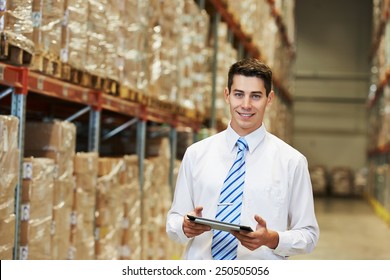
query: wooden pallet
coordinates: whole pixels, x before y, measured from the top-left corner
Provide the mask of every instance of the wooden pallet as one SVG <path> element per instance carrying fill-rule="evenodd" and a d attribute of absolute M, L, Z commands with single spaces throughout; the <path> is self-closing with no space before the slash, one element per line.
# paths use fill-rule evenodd
<path fill-rule="evenodd" d="M 119 85 L 119 97 L 133 102 L 139 102 L 139 94 L 138 92 L 131 89 L 125 86 L 121 85 Z"/>
<path fill-rule="evenodd" d="M 119 82 L 108 78 L 103 80 L 103 88 L 106 93 L 116 96 L 119 96 Z"/>
<path fill-rule="evenodd" d="M 57 57 L 53 54 L 43 52 L 41 53 L 36 53 L 34 54 L 31 66 L 32 69 L 43 73 L 43 74 L 57 78 L 61 78 L 62 72 L 61 62 L 60 62 L 58 57 Z"/>
<path fill-rule="evenodd" d="M 0 33 L 0 61 L 11 64 L 21 66 L 26 66 L 31 64 L 32 58 L 33 57 L 31 53 L 21 48 L 11 41 L 9 41 L 4 33 Z"/>

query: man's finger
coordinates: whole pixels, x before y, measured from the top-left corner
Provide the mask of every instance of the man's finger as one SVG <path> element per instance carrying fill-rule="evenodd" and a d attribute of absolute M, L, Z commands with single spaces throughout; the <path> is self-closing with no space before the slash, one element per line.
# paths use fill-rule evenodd
<path fill-rule="evenodd" d="M 259 215 L 255 215 L 255 219 L 260 226 L 262 227 L 266 227 L 266 223 L 264 219 L 262 219 Z"/>

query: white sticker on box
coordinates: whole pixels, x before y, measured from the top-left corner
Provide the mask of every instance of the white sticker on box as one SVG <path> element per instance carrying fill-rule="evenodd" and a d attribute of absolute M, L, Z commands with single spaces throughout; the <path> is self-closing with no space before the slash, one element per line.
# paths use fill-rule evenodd
<path fill-rule="evenodd" d="M 28 260 L 28 246 L 20 246 L 20 259 L 23 260 Z"/>
<path fill-rule="evenodd" d="M 124 218 L 122 221 L 122 229 L 126 229 L 129 228 L 129 222 L 127 218 Z"/>
<path fill-rule="evenodd" d="M 30 208 L 30 204 L 28 203 L 24 204 L 22 204 L 21 207 L 21 221 L 27 221 L 29 220 Z"/>
<path fill-rule="evenodd" d="M 31 162 L 27 162 L 23 163 L 23 179 L 27 179 L 29 180 L 33 178 L 33 167 Z"/>
<path fill-rule="evenodd" d="M 4 0 L 0 0 L 0 11 L 5 11 L 6 9 L 6 2 L 8 1 Z"/>
<path fill-rule="evenodd" d="M 4 67 L 2 66 L 0 66 L 0 80 L 4 80 Z M 2 29 L 1 26 L 0 29 Z"/>
<path fill-rule="evenodd" d="M 71 246 L 70 246 L 68 250 L 68 260 L 73 260 L 75 259 L 76 249 L 75 247 Z"/>
<path fill-rule="evenodd" d="M 67 63 L 68 61 L 68 49 L 62 48 L 60 52 L 60 58 L 62 62 Z"/>
<path fill-rule="evenodd" d="M 73 211 L 71 212 L 70 221 L 71 225 L 76 225 L 77 223 L 77 215 L 75 211 Z"/>
<path fill-rule="evenodd" d="M 41 25 L 42 20 L 40 19 L 42 19 L 41 12 L 32 12 L 31 17 L 32 15 L 32 26 L 33 28 L 38 27 L 42 26 Z"/>
<path fill-rule="evenodd" d="M 9 148 L 8 141 L 8 127 L 6 126 L 4 126 L 3 131 L 3 145 L 2 150 L 5 152 L 7 152 Z"/>
<path fill-rule="evenodd" d="M 63 26 L 68 26 L 69 18 L 69 9 L 67 9 L 64 11 L 64 15 L 62 23 Z"/>
<path fill-rule="evenodd" d="M 94 235 L 95 241 L 100 239 L 100 228 L 96 228 L 95 231 L 95 237 Z"/>
<path fill-rule="evenodd" d="M 131 255 L 131 250 L 129 246 L 128 245 L 124 245 L 122 246 L 121 247 L 121 253 L 122 257 L 130 257 Z"/>
<path fill-rule="evenodd" d="M 88 170 L 92 171 L 93 169 L 93 159 L 92 158 L 88 158 Z"/>
<path fill-rule="evenodd" d="M 59 176 L 59 168 L 57 164 L 54 166 L 53 174 L 54 178 L 58 178 Z"/>
<path fill-rule="evenodd" d="M 56 227 L 56 222 L 54 221 L 51 222 L 50 230 L 50 234 L 51 236 L 55 235 Z"/>

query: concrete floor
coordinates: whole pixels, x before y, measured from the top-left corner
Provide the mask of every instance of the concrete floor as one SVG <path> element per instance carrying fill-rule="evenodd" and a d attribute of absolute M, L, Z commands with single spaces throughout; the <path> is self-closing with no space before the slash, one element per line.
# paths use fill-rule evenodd
<path fill-rule="evenodd" d="M 381 260 L 390 260 L 390 226 L 377 216 L 370 205 L 365 199 L 345 198 L 316 198 L 315 201 L 316 214 L 320 229 L 320 237 L 316 248 L 311 254 L 296 256 L 289 258 L 295 260 Z"/>

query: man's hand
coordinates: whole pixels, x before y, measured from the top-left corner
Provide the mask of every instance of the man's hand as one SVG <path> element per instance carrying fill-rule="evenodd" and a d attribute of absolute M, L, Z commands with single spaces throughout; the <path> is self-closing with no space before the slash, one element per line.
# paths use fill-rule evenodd
<path fill-rule="evenodd" d="M 188 219 L 187 215 L 184 216 L 183 225 L 183 231 L 185 235 L 189 238 L 191 238 L 199 235 L 205 232 L 206 231 L 210 231 L 211 227 L 209 226 L 198 224 Z M 191 212 L 187 214 L 191 215 L 201 217 L 203 208 L 202 206 L 198 206 Z"/>
<path fill-rule="evenodd" d="M 268 230 L 266 224 L 265 220 L 262 219 L 259 215 L 255 215 L 255 219 L 257 222 L 256 231 L 250 232 L 242 230 L 238 232 L 236 231 L 231 231 L 232 234 L 239 240 L 242 245 L 252 251 L 264 245 L 274 250 L 278 246 L 279 240 L 279 236 L 276 231 Z"/>

